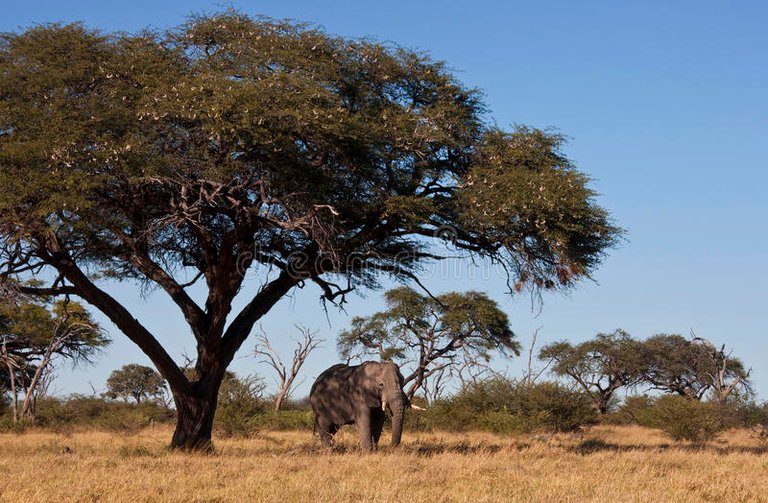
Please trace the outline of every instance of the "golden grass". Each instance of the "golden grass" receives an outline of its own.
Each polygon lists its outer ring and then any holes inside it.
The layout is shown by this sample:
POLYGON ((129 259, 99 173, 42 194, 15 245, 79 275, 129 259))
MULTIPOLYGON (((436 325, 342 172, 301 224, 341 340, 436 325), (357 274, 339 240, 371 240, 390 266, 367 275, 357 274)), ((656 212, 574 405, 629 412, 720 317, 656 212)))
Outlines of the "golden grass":
POLYGON ((317 438, 303 432, 264 433, 250 439, 218 439, 214 455, 190 455, 171 452, 165 448, 171 432, 161 427, 131 436, 94 432, 60 435, 40 432, 0 435, 0 501, 171 501, 175 502, 232 501, 326 502, 347 501, 481 502, 510 501, 654 501, 768 501, 768 448, 746 431, 733 431, 702 448, 668 441, 658 432, 637 427, 614 427, 602 426, 581 437, 571 435, 503 437, 488 434, 404 433, 404 443, 397 451, 386 448, 370 456, 358 453, 353 432, 347 429, 338 435, 338 448, 330 452, 320 448, 317 438))

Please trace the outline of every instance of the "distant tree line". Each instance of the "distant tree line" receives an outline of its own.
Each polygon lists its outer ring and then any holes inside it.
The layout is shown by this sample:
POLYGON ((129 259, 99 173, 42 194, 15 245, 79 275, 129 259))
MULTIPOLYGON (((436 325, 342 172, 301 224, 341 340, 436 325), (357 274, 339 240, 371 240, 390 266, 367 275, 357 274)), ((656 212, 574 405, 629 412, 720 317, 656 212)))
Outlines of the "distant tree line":
POLYGON ((601 414, 607 413, 613 404, 620 389, 635 390, 641 387, 700 401, 706 396, 723 405, 731 396, 748 397, 753 394, 749 378, 750 372, 739 359, 726 352, 725 346, 718 347, 704 338, 693 336, 689 338, 674 334, 659 334, 642 341, 635 339, 626 332, 620 329, 608 334, 600 333, 590 340, 574 345, 568 342, 558 342, 542 347, 538 357, 549 364, 553 373, 569 380, 590 396, 594 406, 601 414))

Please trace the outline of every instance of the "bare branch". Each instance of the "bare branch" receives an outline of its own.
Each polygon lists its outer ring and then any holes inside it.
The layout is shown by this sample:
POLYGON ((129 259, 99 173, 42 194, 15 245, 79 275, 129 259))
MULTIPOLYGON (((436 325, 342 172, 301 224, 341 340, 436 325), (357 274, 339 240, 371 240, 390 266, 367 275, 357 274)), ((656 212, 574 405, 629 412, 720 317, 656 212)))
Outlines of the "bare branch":
POLYGON ((272 346, 265 331, 261 327, 261 335, 257 337, 254 355, 263 356, 267 360, 260 360, 276 371, 278 378, 278 389, 276 394, 275 407, 276 411, 280 410, 285 400, 289 398, 294 388, 295 380, 311 352, 321 344, 322 340, 317 338, 317 333, 305 327, 296 325, 303 338, 295 341, 296 345, 291 363, 290 370, 287 370, 276 350, 272 346))

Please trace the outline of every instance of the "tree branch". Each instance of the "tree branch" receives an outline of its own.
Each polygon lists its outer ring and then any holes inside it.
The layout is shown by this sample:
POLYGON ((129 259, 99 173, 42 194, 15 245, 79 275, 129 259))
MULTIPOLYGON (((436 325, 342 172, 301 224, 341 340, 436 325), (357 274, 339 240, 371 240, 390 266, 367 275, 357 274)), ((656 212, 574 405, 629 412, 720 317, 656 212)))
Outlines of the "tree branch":
POLYGON ((248 304, 239 313, 224 333, 221 344, 224 367, 229 363, 250 333, 255 323, 263 316, 294 286, 301 281, 284 269, 276 279, 264 285, 248 304))
POLYGON ((63 275, 76 289, 79 296, 96 307, 110 319, 129 339, 139 346, 166 378, 173 389, 182 390, 188 390, 189 382, 177 365, 158 341, 125 307, 108 294, 96 286, 80 269, 55 236, 49 235, 48 242, 49 253, 46 260, 63 275))

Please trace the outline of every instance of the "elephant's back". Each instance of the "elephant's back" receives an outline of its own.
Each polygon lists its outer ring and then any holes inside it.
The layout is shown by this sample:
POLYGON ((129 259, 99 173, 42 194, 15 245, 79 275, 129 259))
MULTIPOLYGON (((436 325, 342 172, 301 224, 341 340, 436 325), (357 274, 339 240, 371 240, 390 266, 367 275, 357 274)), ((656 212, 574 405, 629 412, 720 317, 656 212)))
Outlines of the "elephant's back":
POLYGON ((354 368, 344 364, 337 364, 322 372, 315 381, 310 391, 310 397, 321 391, 327 387, 337 385, 340 383, 348 381, 354 368))

